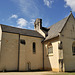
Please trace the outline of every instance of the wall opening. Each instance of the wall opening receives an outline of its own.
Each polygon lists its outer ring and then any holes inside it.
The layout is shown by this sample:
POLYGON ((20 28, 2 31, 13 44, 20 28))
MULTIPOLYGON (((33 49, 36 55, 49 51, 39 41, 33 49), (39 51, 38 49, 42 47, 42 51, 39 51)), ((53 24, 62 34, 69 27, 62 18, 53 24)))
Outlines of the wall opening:
POLYGON ((27 66, 28 71, 32 70, 31 69, 31 63, 29 62, 28 61, 27 66))
POLYGON ((75 54, 75 42, 73 42, 72 47, 72 52, 74 56, 75 54))
POLYGON ((36 44, 37 43, 33 42, 33 53, 36 53, 36 44))

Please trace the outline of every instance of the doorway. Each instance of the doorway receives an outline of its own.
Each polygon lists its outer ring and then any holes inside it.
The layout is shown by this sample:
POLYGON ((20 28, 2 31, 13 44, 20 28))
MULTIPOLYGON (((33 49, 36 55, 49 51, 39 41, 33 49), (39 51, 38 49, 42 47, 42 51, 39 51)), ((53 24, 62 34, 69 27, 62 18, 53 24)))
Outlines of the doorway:
POLYGON ((59 59, 59 71, 62 72, 63 72, 63 59, 59 59))
POLYGON ((27 64, 27 70, 30 71, 31 69, 31 63, 29 61, 27 64))

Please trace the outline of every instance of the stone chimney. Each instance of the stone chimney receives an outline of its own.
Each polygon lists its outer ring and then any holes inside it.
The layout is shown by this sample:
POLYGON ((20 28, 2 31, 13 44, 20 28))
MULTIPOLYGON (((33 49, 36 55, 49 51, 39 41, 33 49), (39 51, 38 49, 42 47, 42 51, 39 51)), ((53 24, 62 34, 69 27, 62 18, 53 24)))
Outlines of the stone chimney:
POLYGON ((34 23, 34 28, 36 31, 41 29, 42 27, 42 19, 37 18, 34 23))

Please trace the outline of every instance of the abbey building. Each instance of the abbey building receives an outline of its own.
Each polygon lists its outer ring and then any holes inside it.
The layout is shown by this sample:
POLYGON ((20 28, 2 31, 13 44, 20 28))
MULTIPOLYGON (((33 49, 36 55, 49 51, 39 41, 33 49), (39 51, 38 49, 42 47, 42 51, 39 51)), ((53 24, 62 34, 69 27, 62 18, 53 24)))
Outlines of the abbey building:
POLYGON ((65 72, 63 71, 75 71, 75 19, 72 13, 71 12, 69 16, 65 18, 53 25, 47 28, 43 27, 42 26, 42 19, 37 18, 34 24, 34 30, 30 30, 18 28, 4 25, 0 24, 0 71, 24 71, 41 70, 46 70, 57 71, 57 72, 61 71, 65 72))

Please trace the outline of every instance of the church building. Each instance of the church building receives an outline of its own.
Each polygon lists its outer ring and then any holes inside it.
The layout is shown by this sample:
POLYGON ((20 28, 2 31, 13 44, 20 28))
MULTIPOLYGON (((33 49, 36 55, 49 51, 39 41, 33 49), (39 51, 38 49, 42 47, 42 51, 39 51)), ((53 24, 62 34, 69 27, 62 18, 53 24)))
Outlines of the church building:
POLYGON ((28 71, 45 70, 61 72, 70 71, 75 71, 75 19, 72 13, 72 11, 69 16, 65 18, 51 26, 47 28, 46 27, 42 27, 42 19, 37 18, 34 24, 34 30, 23 29, 9 26, 1 24, 0 25, 0 71, 28 71))

